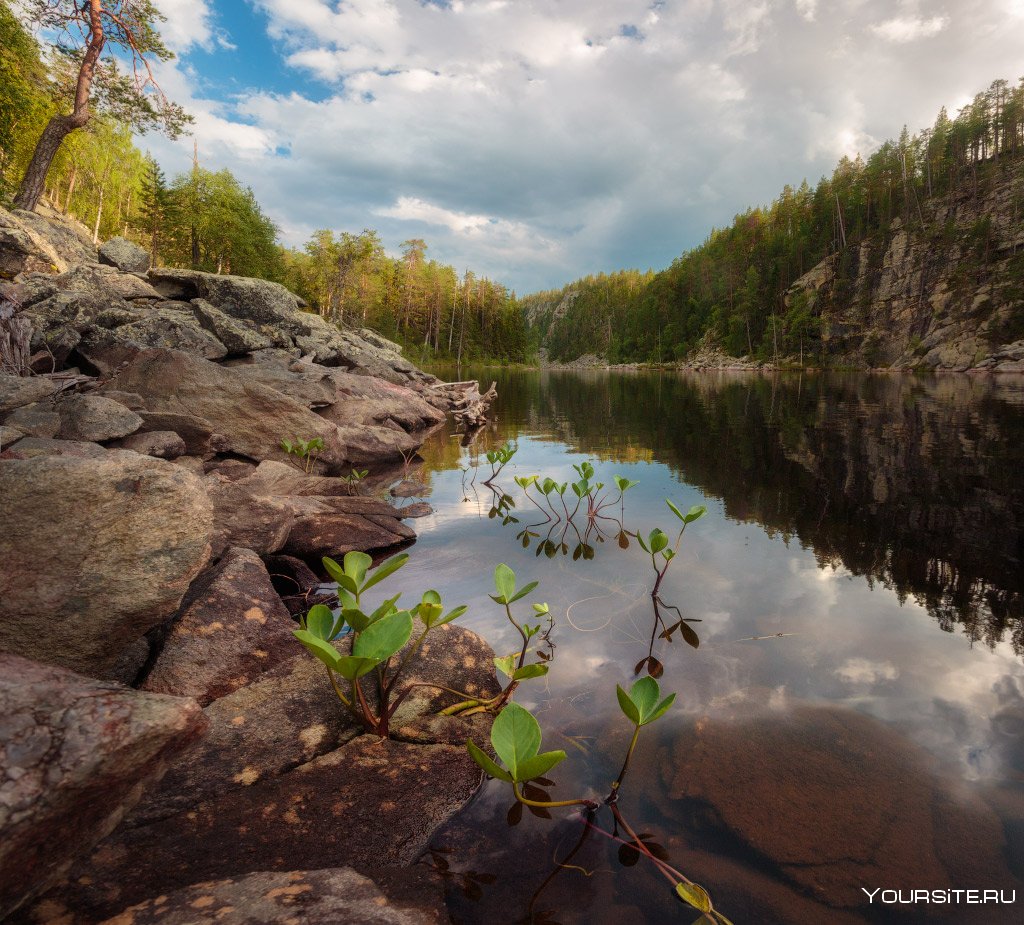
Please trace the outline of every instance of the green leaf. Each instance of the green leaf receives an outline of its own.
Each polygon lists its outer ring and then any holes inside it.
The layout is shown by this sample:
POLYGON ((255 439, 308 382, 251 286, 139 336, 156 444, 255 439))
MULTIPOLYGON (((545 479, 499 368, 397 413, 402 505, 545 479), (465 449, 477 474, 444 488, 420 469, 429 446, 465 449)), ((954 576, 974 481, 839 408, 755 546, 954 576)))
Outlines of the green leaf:
POLYGON ((281 448, 287 453, 290 454, 293 452, 293 444, 286 439, 282 439, 280 443, 281 448))
POLYGON ((340 582, 340 578, 345 575, 343 568, 333 559, 326 556, 322 558, 322 563, 326 572, 333 581, 340 582))
POLYGON ((502 657, 495 657, 493 661, 497 670, 511 679, 514 672, 517 659, 516 655, 509 655, 502 657))
POLYGON ((333 638, 336 620, 335 616, 330 608, 322 604, 317 604, 310 608, 305 618, 306 629, 312 634, 322 640, 329 640, 333 638))
POLYGON ((386 600, 373 611, 369 614, 368 623, 373 623, 395 610, 395 604, 401 595, 399 594, 386 600))
POLYGON ((547 603, 534 603, 532 606, 536 614, 541 615, 545 615, 549 613, 549 607, 547 603))
POLYGON ((537 580, 529 583, 517 592, 509 599, 508 603, 513 603, 521 599, 529 594, 538 586, 539 582, 537 580))
POLYGON ((665 714, 675 700, 676 694, 672 693, 657 705, 649 716, 645 721, 645 725, 655 721, 665 714))
POLYGON ((385 661, 397 652, 410 640, 413 626, 411 613, 403 610, 389 614, 372 623, 357 637, 353 646, 353 656, 375 659, 378 663, 385 661))
POLYGON ((482 769, 486 774, 490 776, 508 783, 512 783, 513 779, 510 774, 499 766, 481 749, 470 739, 466 742, 468 752, 471 757, 482 769))
POLYGON ((645 552, 649 553, 651 551, 638 531, 636 537, 638 543, 645 552))
POLYGON ((670 548, 666 548, 662 553, 664 558, 666 562, 670 562, 674 558, 676 554, 674 550, 670 548))
POLYGON ((367 629, 371 621, 359 608, 351 607, 342 608, 342 617, 357 633, 361 633, 367 629))
POLYGON ((648 676, 639 679, 630 687, 629 697, 636 707, 639 715, 639 724, 644 725, 657 704, 660 693, 658 682, 653 678, 648 676))
POLYGON ((494 721, 491 732, 491 740, 495 751, 514 778, 519 779, 517 770, 522 763, 537 755, 541 741, 541 730, 538 722, 527 710, 514 702, 509 702, 494 721))
POLYGON ((523 666, 515 670, 512 676, 513 680, 519 681, 543 676, 547 674, 549 669, 548 665, 535 663, 523 666))
POLYGON ((545 496, 549 495, 551 492, 557 488, 557 483, 547 476, 540 487, 545 496))
POLYGON ((679 897, 702 913, 709 913, 713 910, 711 900, 708 894, 703 888, 696 884, 680 883, 676 884, 675 891, 679 897))
POLYGON ((542 776, 553 767, 566 758, 566 753, 560 750, 539 754, 520 763, 517 769, 516 781, 523 782, 542 776))
POLYGON ((640 715, 636 706, 630 698, 629 694, 618 684, 616 690, 617 698, 621 709, 628 719, 636 725, 640 725, 640 715))
POLYGON ((495 570, 494 576, 498 602, 504 604, 509 603, 515 593, 515 586, 516 576, 512 569, 504 563, 500 563, 495 570))
POLYGON ((697 520, 704 516, 708 509, 702 505, 695 505, 690 508, 684 518, 684 522, 688 524, 697 520))
POLYGON ((314 656, 330 668, 337 670, 338 661, 341 657, 335 648, 327 642, 307 630, 294 630, 293 634, 304 647, 314 656))
POLYGON ((379 583, 405 565, 409 559, 408 554, 403 553, 387 560, 378 567, 364 584, 362 589, 364 592, 379 583))
POLYGON ((372 559, 368 554, 358 551, 350 551, 344 555, 344 573, 351 578, 356 585, 352 592, 356 593, 361 589, 366 576, 366 572, 372 563, 372 559))
POLYGON ((668 546, 669 540, 666 534, 658 528, 654 528, 648 538, 651 553, 656 554, 664 549, 668 546))
POLYGON ((465 604, 452 609, 444 618, 437 622, 436 626, 442 626, 452 622, 464 614, 469 609, 465 604))
POLYGON ((685 523, 685 517, 674 503, 670 499, 665 499, 667 505, 677 518, 685 523))
POLYGON ((372 658, 356 656, 340 656, 337 661, 336 671, 347 680, 352 681, 372 671, 380 663, 372 658))

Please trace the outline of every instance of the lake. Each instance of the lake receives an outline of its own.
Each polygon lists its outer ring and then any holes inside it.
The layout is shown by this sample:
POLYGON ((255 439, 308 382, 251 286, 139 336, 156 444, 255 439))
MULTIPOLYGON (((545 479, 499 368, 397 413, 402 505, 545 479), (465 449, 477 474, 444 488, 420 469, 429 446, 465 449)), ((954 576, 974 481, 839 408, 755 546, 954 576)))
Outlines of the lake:
MULTIPOLYGON (((484 636, 500 656, 517 650, 520 638, 491 599, 494 566, 503 561, 539 588, 523 602, 548 602, 554 627, 536 647, 551 661, 548 676, 522 683, 515 700, 535 714, 544 731, 543 749, 564 749, 569 757, 549 774, 548 799, 603 798, 619 769, 632 732, 614 691, 653 671, 677 700, 664 718, 643 730, 617 805, 653 853, 708 890, 717 908, 735 923, 1020 922, 1019 907, 995 902, 1021 893, 1024 859, 1024 379, 849 374, 638 373, 467 369, 460 377, 498 383, 497 419, 466 449, 450 431, 430 438, 418 473, 435 513, 419 521, 410 564, 386 584, 389 594, 436 588, 448 604, 470 605, 462 623, 484 636), (625 494, 622 519, 551 525, 512 479, 533 474, 571 482, 585 460, 608 486, 616 474, 639 482, 625 494), (652 607, 652 563, 629 533, 679 529, 665 498, 683 510, 703 503, 709 513, 689 526, 652 607), (482 455, 508 439, 519 448, 491 489, 483 483, 492 469, 482 455), (680 617, 697 636, 684 640, 680 617)), ((656 923, 696 921, 655 862, 630 848, 604 808, 589 829, 574 809, 520 813, 508 785, 491 780, 467 809, 435 838, 429 860, 447 878, 449 908, 456 923, 656 923)))

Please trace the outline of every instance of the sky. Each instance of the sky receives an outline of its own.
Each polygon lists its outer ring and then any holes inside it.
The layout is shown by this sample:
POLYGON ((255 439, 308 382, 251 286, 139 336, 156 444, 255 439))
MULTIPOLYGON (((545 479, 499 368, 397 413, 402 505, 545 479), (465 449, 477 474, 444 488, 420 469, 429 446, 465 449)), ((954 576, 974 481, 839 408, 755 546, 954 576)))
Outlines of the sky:
POLYGON ((943 104, 953 113, 997 77, 1015 82, 1024 75, 1024 0, 155 0, 167 18, 161 32, 178 57, 159 72, 162 88, 195 115, 194 136, 174 142, 153 135, 142 139, 170 175, 188 168, 196 142, 203 167, 228 168, 253 189, 287 245, 300 247, 318 227, 353 232, 374 227, 393 254, 407 238, 423 238, 431 258, 501 281, 520 294, 563 285, 583 275, 629 267, 661 269, 749 207, 769 203, 787 183, 816 182, 844 155, 868 154, 887 138, 930 125, 943 104))

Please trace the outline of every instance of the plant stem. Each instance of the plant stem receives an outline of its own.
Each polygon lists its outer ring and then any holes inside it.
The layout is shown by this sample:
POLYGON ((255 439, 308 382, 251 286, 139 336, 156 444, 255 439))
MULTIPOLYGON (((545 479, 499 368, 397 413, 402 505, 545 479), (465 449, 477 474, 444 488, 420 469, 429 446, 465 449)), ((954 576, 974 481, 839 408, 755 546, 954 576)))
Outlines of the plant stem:
POLYGON ((612 785, 611 792, 605 803, 614 803, 617 797, 617 792, 624 779, 633 753, 637 744, 641 726, 636 724, 634 731, 623 765, 617 778, 612 785))
POLYGON ((328 675, 335 692, 338 697, 346 706, 351 708, 352 704, 351 700, 344 695, 339 686, 335 678, 332 670, 329 666, 325 665, 328 675))
POLYGON ((513 790, 517 800, 527 806, 538 808, 556 808, 579 805, 585 806, 591 809, 596 809, 597 805, 595 802, 587 799, 577 799, 561 801, 535 801, 524 796, 520 790, 517 783, 513 781, 513 790))

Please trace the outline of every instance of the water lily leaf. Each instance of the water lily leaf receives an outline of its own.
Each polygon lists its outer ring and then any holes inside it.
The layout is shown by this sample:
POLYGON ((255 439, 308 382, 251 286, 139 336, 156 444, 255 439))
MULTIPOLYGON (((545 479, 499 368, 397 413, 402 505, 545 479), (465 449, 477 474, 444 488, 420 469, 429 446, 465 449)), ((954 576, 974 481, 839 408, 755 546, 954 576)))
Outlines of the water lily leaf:
POLYGON ((566 753, 560 750, 540 754, 522 761, 518 765, 515 776, 517 781, 521 782, 540 777, 553 767, 566 758, 566 753))
POLYGON ((362 590, 365 591, 369 589, 385 579, 402 567, 408 562, 409 558, 408 554, 402 553, 387 560, 380 565, 373 573, 363 586, 362 590))
POLYGON ((538 722, 526 709, 511 701, 501 712, 492 724, 491 739, 495 751, 514 778, 518 779, 518 769, 520 765, 537 755, 541 741, 541 730, 538 722))
POLYGON ((467 751, 476 764, 482 768, 486 774, 490 776, 508 783, 512 783, 513 779, 511 775, 502 768, 471 740, 467 740, 467 751))
POLYGON ((338 661, 340 657, 338 651, 331 645, 321 638, 306 630, 293 630, 293 634, 308 651, 331 669, 337 670, 338 661))
POLYGON ((535 663, 533 664, 525 665, 515 670, 512 676, 513 680, 520 681, 543 676, 548 674, 549 666, 535 663))
POLYGON ((514 571, 504 563, 500 563, 495 570, 494 576, 498 602, 504 604, 509 603, 515 593, 515 585, 516 577, 514 571))
POLYGON ((676 884, 675 890, 678 896, 684 901, 698 910, 703 913, 710 913, 712 909, 712 904, 709 895, 703 888, 696 884, 682 883, 676 884))
POLYGON ((372 623, 357 637, 353 646, 353 656, 371 658, 379 662, 385 661, 397 652, 410 640, 413 626, 411 613, 403 610, 389 614, 372 623))

